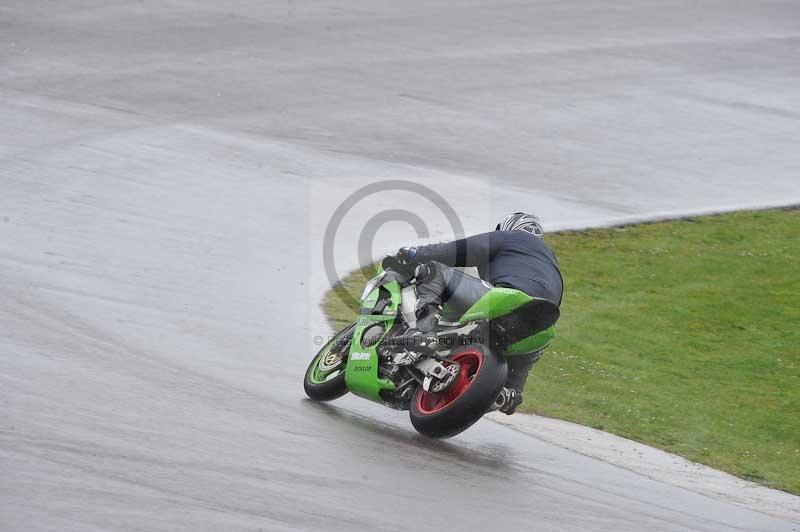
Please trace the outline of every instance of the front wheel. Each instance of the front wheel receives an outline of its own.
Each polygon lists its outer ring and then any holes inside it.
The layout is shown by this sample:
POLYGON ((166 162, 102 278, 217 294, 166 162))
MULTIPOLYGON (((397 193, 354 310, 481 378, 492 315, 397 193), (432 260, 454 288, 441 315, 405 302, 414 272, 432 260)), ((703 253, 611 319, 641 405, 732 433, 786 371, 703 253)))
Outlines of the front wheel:
POLYGON ((507 367, 505 360, 496 355, 487 347, 478 345, 460 349, 451 354, 448 359, 460 365, 460 371, 454 383, 442 393, 429 393, 418 387, 412 397, 410 407, 410 419, 415 429, 423 435, 436 438, 444 438, 453 436, 465 430, 480 419, 491 407, 506 381, 507 367))
POLYGON ((317 401, 328 401, 336 399, 346 394, 348 390, 345 383, 345 371, 347 360, 347 355, 355 328, 355 322, 335 334, 315 356, 311 362, 305 374, 304 381, 304 390, 308 397, 317 401))

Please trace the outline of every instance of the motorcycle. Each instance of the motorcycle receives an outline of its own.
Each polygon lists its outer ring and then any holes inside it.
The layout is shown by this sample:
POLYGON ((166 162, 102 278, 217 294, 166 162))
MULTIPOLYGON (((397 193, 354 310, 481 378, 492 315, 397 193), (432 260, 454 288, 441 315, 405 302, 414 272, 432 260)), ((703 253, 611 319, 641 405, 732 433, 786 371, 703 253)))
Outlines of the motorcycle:
POLYGON ((512 288, 493 287, 464 313, 455 312, 444 305, 436 337, 428 343, 410 342, 404 333, 416 325, 415 309, 416 299, 413 274, 389 256, 382 263, 376 276, 367 282, 360 299, 360 312, 356 321, 333 335, 313 358, 305 374, 304 388, 308 397, 317 401, 332 401, 350 392, 394 409, 408 410, 413 427, 421 434, 434 438, 447 438, 466 430, 488 412, 502 407, 508 396, 503 393, 507 375, 506 358, 536 352, 546 347, 555 336, 554 325, 559 316, 559 307, 553 302, 533 297, 512 288))

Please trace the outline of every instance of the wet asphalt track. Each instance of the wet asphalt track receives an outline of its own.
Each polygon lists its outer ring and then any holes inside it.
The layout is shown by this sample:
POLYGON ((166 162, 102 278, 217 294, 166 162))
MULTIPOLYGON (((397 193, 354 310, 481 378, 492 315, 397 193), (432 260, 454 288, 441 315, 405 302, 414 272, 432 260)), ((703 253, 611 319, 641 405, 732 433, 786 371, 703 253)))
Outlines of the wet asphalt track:
MULTIPOLYGON (((481 230, 498 211, 534 205, 557 228, 650 214, 800 202, 800 61, 800 6, 795 2, 312 2, 4 2, 0 5, 0 527, 0 531, 198 530, 583 530, 637 531, 799 530, 800 525, 694 494, 531 438, 486 421, 449 442, 428 441, 414 434, 405 415, 350 398, 325 406, 304 401, 300 380, 317 335, 327 333, 315 304, 325 286, 318 250, 327 217, 346 193, 373 177, 420 178, 460 210, 467 232, 481 230)), ((447 235, 433 207, 418 199, 407 204, 431 221, 433 237, 447 235)), ((408 228, 395 224, 382 233, 388 249, 410 236, 408 228)), ((352 249, 338 251, 340 271, 354 264, 352 249)), ((358 219, 342 225, 345 236, 359 230, 358 219)), ((395 204, 389 194, 377 210, 395 204)))

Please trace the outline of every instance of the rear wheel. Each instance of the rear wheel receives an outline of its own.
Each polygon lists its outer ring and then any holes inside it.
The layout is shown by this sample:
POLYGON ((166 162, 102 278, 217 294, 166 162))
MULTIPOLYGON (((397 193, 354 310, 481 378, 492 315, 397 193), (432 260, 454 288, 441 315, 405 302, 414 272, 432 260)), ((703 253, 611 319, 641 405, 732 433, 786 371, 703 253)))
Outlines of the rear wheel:
POLYGON ((455 351, 447 358, 460 365, 459 373, 452 385, 440 393, 429 393, 418 387, 411 399, 410 410, 410 417, 412 424, 417 431, 429 437, 444 438, 453 436, 465 430, 481 418, 490 408, 504 385, 507 374, 506 362, 484 346, 472 346, 455 351))
POLYGON ((328 401, 336 399, 346 394, 348 390, 345 383, 345 372, 347 356, 355 327, 354 323, 334 335, 329 342, 325 344, 312 360, 305 374, 304 383, 304 390, 309 398, 319 401, 328 401))

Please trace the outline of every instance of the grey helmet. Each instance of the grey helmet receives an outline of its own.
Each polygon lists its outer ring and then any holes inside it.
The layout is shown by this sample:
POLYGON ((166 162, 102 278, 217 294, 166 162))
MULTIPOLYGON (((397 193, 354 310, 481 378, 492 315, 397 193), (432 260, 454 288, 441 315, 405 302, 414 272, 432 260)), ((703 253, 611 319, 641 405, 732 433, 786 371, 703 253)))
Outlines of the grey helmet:
POLYGON ((528 232, 539 238, 543 238, 544 231, 541 224, 541 220, 536 216, 528 213, 516 212, 505 216, 501 222, 496 226, 496 230, 509 231, 519 230, 528 232))

